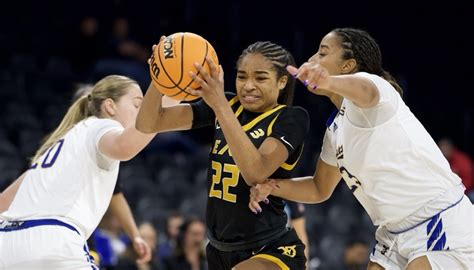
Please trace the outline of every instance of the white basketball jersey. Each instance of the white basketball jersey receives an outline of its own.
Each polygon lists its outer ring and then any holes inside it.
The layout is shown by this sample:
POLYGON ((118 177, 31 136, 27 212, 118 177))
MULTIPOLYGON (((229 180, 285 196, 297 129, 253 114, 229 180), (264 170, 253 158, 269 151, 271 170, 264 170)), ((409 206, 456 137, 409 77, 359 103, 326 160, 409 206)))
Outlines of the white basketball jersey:
POLYGON ((87 239, 97 226, 109 205, 111 199, 118 174, 119 166, 119 161, 109 159, 98 151, 98 141, 106 133, 112 130, 123 130, 122 124, 110 119, 100 119, 91 117, 78 123, 57 143, 43 154, 27 172, 25 178, 18 191, 8 211, 2 213, 2 217, 10 221, 50 218, 59 219, 76 227, 80 232, 87 239))
POLYGON ((344 99, 340 110, 333 122, 326 131, 321 154, 321 159, 330 165, 339 167, 343 178, 358 200, 368 213, 375 225, 382 225, 399 222, 421 208, 429 202, 452 189, 458 188, 459 199, 462 195, 463 186, 459 177, 451 171, 449 165, 436 144, 422 125, 405 104, 394 88, 385 80, 378 76, 366 73, 357 73, 357 75, 370 79, 378 88, 380 95, 379 104, 372 108, 366 109, 359 108, 349 100, 344 99))

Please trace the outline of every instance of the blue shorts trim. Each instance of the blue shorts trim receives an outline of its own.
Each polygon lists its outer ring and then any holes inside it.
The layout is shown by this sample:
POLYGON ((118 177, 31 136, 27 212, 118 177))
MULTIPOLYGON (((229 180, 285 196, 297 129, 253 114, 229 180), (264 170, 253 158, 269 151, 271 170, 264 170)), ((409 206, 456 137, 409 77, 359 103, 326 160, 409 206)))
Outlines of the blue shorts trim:
POLYGON ((65 227, 75 232, 80 235, 76 228, 64 222, 54 219, 41 219, 37 220, 18 221, 8 222, 7 220, 7 225, 2 227, 0 222, 0 232, 9 232, 21 230, 39 226, 60 226, 65 227))
MULTIPOLYGON (((464 194, 459 200, 450 206, 442 210, 432 217, 429 218, 415 225, 403 230, 394 232, 392 231, 388 231, 389 233, 394 234, 400 234, 406 232, 415 228, 431 220, 431 221, 438 218, 440 214, 449 209, 455 206, 461 202, 463 200, 464 196, 464 194)), ((433 223, 435 223, 434 221, 433 223)))

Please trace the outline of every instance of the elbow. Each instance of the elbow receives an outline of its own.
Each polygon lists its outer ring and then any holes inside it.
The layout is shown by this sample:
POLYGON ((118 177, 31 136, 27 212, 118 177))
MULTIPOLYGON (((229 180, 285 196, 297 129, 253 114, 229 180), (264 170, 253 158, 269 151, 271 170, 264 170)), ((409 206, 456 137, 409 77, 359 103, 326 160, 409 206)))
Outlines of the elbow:
POLYGON ((379 94, 377 89, 373 89, 373 91, 369 91, 366 102, 365 107, 368 108, 372 107, 378 104, 379 100, 379 94))
POLYGON ((137 148, 132 145, 128 143, 122 143, 117 146, 118 151, 116 152, 115 153, 114 158, 120 161, 128 161, 135 157, 138 153, 137 148))
POLYGON ((367 85, 363 85, 361 86, 363 90, 361 95, 355 103, 356 103, 356 105, 362 108, 369 108, 373 107, 378 104, 380 98, 379 91, 375 85, 374 86, 372 82, 367 85))
POLYGON ((135 129, 140 132, 146 134, 155 133, 155 132, 154 128, 150 125, 148 125, 144 123, 138 119, 137 120, 135 124, 135 129))
POLYGON ((245 173, 241 172, 242 174, 243 179, 245 180, 246 184, 250 186, 254 186, 258 184, 262 184, 266 182, 268 179, 268 177, 263 177, 263 176, 256 173, 245 173))
POLYGON ((320 203, 324 202, 330 198, 330 194, 318 194, 314 199, 314 203, 320 203))

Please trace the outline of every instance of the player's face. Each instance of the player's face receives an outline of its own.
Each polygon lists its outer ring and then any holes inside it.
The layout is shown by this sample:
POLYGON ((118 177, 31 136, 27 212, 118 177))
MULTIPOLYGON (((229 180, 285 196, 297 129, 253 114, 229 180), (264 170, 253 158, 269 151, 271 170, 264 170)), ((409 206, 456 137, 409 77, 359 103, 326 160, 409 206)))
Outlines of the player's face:
POLYGON ((115 102, 116 106, 116 114, 112 117, 119 122, 125 127, 135 123, 136 118, 143 99, 143 94, 139 87, 137 85, 129 87, 129 88, 126 94, 119 98, 119 100, 115 102))
POLYGON ((311 57, 307 62, 318 63, 323 67, 327 69, 330 75, 336 75, 343 74, 343 69, 344 61, 342 58, 343 53, 343 49, 340 45, 340 40, 338 36, 334 33, 330 32, 322 40, 320 44, 318 52, 311 57))
POLYGON ((264 112, 276 106, 280 90, 285 87, 287 78, 283 77, 279 79, 277 77, 277 73, 273 68, 273 64, 266 58, 260 54, 247 54, 242 60, 238 67, 236 81, 236 86, 237 94, 241 103, 246 110, 254 112, 264 112))

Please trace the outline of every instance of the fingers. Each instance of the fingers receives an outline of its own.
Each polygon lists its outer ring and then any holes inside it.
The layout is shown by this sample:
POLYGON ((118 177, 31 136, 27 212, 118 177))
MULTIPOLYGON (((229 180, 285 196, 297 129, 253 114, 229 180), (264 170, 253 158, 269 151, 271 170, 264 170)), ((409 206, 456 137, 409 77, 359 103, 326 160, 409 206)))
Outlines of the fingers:
POLYGON ((261 213, 262 212, 262 208, 260 207, 259 203, 253 200, 252 199, 249 203, 249 207, 251 211, 255 214, 261 213))
POLYGON ((219 65, 219 81, 223 81, 224 79, 224 73, 223 69, 221 65, 219 65))
POLYGON ((320 77, 323 70, 319 65, 314 63, 307 62, 303 64, 298 68, 290 65, 287 66, 287 71, 295 78, 299 79, 304 85, 308 90, 313 91, 317 89, 318 87, 318 82, 320 77))
POLYGON ((193 95, 197 96, 202 97, 203 92, 202 91, 201 89, 194 89, 190 87, 188 87, 184 90, 186 90, 186 92, 191 93, 193 95))
POLYGON ((220 75, 218 73, 220 70, 220 65, 218 66, 214 63, 210 57, 206 56, 205 60, 209 66, 210 72, 212 77, 216 77, 216 75, 220 75))
POLYGON ((201 67, 197 69, 199 70, 200 76, 199 76, 195 73, 193 71, 189 71, 189 76, 193 78, 194 81, 198 83, 201 87, 207 87, 207 82, 209 79, 209 75, 204 70, 204 73, 200 71, 204 69, 202 69, 202 66, 198 65, 201 67), (202 79, 201 77, 202 75, 202 79))
POLYGON ((297 77, 298 73, 298 69, 296 67, 289 65, 286 68, 289 73, 295 78, 297 77))
MULTIPOLYGON (((206 81, 209 81, 211 78, 210 74, 206 71, 202 65, 196 62, 195 64, 194 62, 194 67, 197 69, 200 76, 201 77, 206 81)), ((211 72, 212 74, 212 71, 211 72)))

